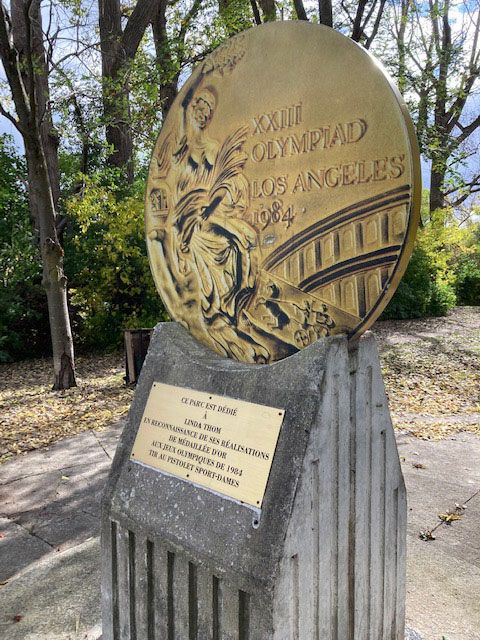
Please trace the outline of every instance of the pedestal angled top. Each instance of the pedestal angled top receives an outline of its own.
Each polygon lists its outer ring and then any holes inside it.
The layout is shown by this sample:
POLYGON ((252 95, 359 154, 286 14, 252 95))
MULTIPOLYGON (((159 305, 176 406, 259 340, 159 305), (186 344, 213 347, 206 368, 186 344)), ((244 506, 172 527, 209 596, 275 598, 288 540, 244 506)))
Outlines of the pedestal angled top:
POLYGON ((243 362, 264 363, 281 359, 325 336, 343 332, 353 337, 367 329, 379 315, 396 288, 408 262, 419 217, 420 185, 419 157, 413 129, 403 101, 378 63, 361 47, 331 29, 302 22, 288 22, 258 26, 228 41, 200 64, 183 87, 167 117, 155 147, 149 171, 146 198, 146 234, 151 265, 156 285, 171 316, 185 326, 196 338, 219 353, 243 362))

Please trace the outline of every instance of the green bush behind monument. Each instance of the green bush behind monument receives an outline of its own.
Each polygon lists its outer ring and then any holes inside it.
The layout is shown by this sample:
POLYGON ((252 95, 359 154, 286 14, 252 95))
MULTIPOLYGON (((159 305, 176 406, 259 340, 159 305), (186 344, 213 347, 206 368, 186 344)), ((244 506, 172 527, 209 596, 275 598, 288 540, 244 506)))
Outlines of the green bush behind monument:
MULTIPOLYGON (((65 255, 65 270, 69 283, 70 311, 76 347, 87 350, 119 346, 123 340, 123 329, 152 326, 166 317, 160 298, 155 292, 145 248, 143 214, 143 176, 131 187, 125 187, 113 170, 99 166, 88 178, 77 174, 75 162, 63 161, 62 166, 62 212, 69 220, 63 235, 65 255)), ((26 166, 9 136, 0 137, 0 362, 50 355, 50 336, 45 293, 41 285, 42 269, 37 243, 30 220, 26 184, 26 166)))
POLYGON ((409 264, 402 280, 394 296, 382 315, 381 319, 401 319, 442 316, 456 305, 480 305, 480 222, 471 220, 461 224, 450 209, 437 210, 429 217, 426 202, 422 209, 423 226, 418 231, 416 245, 409 264))
POLYGON ((41 285, 41 263, 29 215, 28 196, 25 186, 26 170, 24 159, 17 154, 10 136, 0 136, 0 362, 26 357, 30 355, 43 355, 45 347, 50 341, 49 335, 48 314, 45 293, 41 285))
MULTIPOLYGON (((149 327, 167 318, 159 297, 155 292, 145 247, 143 213, 144 174, 139 174, 133 187, 125 186, 112 169, 106 169, 100 157, 98 165, 89 177, 79 176, 74 161, 63 160, 63 190, 62 209, 69 221, 64 233, 65 269, 69 280, 72 323, 76 345, 86 350, 109 348, 121 344, 123 328, 149 327)), ((0 362, 50 354, 47 306, 41 283, 41 263, 29 216, 25 164, 8 136, 0 137, 0 362)), ((417 244, 403 279, 381 318, 398 319, 444 315, 455 305, 480 305, 480 222, 474 220, 460 225, 450 210, 439 210, 429 218, 426 205, 421 213, 424 223, 418 234, 417 244)))
POLYGON ((76 316, 74 325, 78 344, 86 349, 103 348, 118 345, 123 339, 123 328, 153 327, 158 321, 166 318, 162 303, 156 292, 151 275, 145 246, 143 212, 143 177, 138 178, 132 187, 124 187, 113 170, 107 169, 85 178, 81 192, 70 197, 66 202, 65 208, 72 224, 65 243, 66 270, 70 283, 71 305, 76 316))

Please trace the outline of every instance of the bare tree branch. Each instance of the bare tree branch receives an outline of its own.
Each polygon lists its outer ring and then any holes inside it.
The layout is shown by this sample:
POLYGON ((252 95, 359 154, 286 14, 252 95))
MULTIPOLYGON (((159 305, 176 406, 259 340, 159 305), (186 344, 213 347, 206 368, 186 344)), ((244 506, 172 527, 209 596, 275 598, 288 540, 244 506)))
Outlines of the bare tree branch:
POLYGON ((0 114, 2 115, 12 123, 20 133, 23 133, 23 130, 18 120, 0 104, 0 114))
POLYGON ((192 22, 196 17, 200 9, 202 4, 201 0, 194 0, 194 1, 190 9, 185 16, 181 22, 181 27, 179 31, 179 38, 183 43, 185 39, 186 33, 192 22))
POLYGON ((30 115, 29 103, 26 90, 21 76, 17 54, 11 44, 11 18, 2 1, 0 0, 0 55, 9 84, 11 89, 20 126, 25 130, 29 127, 31 114, 30 115))
POLYGON ((480 116, 477 116, 470 124, 465 126, 458 124, 456 125, 461 129, 461 134, 455 138, 456 146, 458 146, 466 140, 476 129, 480 127, 480 116))
POLYGON ((380 3, 372 30, 364 45, 366 49, 369 49, 372 43, 378 32, 383 14, 385 6, 386 0, 381 0, 380 3))
POLYGON ((353 23, 351 39, 359 43, 363 35, 362 28, 361 29, 363 15, 365 11, 367 0, 359 0, 355 17, 353 23))
MULTIPOLYGON (((445 195, 450 195, 456 192, 461 191, 468 189, 470 194, 470 191, 471 188, 480 187, 480 174, 477 174, 472 180, 460 186, 454 187, 445 191, 445 195)), ((468 196, 469 194, 467 194, 467 198, 468 196)))
POLYGON ((77 50, 73 52, 69 52, 55 62, 51 61, 50 67, 49 67, 51 71, 59 71, 62 65, 68 60, 72 58, 78 58, 84 53, 89 50, 94 49, 98 47, 100 43, 96 42, 87 45, 82 48, 77 50))
MULTIPOLYGON (((458 207, 462 204, 472 195, 480 192, 480 185, 478 182, 473 185, 469 187, 468 191, 465 191, 461 196, 454 200, 448 200, 450 206, 454 208, 458 207)), ((480 180, 480 175, 479 178, 480 180)))

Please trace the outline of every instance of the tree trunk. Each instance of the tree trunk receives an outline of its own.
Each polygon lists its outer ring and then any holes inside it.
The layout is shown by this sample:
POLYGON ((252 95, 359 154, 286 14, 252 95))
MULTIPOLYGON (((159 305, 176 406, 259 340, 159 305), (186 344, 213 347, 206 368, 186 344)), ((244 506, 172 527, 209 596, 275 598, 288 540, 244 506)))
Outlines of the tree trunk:
POLYGON ((178 71, 175 69, 167 30, 166 14, 167 0, 160 0, 157 11, 152 22, 152 29, 156 55, 157 63, 162 70, 162 77, 159 90, 161 102, 161 106, 163 119, 165 118, 178 92, 178 71))
POLYGON ((319 0, 318 4, 319 8, 319 22, 326 26, 333 27, 333 19, 332 4, 331 0, 319 0))
POLYGON ((275 0, 259 0, 259 4, 262 10, 264 18, 264 22, 271 21, 276 21, 276 9, 275 0))
POLYGON ((430 178, 429 209, 431 213, 437 209, 444 208, 445 206, 444 187, 445 173, 444 169, 436 170, 432 168, 430 178))
POLYGON ((76 385, 74 362, 73 342, 67 303, 67 281, 63 268, 63 250, 58 239, 55 226, 55 211, 53 197, 51 190, 46 160, 41 146, 39 137, 34 134, 25 139, 25 146, 29 179, 29 196, 31 208, 36 216, 39 233, 39 241, 43 270, 42 284, 45 289, 47 297, 54 367, 54 389, 66 389, 76 385))
MULTIPOLYGON (((111 120, 106 124, 106 141, 112 150, 108 159, 111 165, 120 169, 124 170, 128 184, 133 184, 134 177, 133 156, 133 140, 130 127, 130 114, 128 90, 125 88, 108 95, 104 94, 104 108, 105 112, 111 120)), ((114 82, 118 81, 118 77, 115 73, 110 79, 114 82)))
POLYGON ((257 26, 261 24, 262 24, 262 22, 258 6, 256 0, 251 0, 252 13, 253 13, 255 23, 257 26))
POLYGON ((398 87, 403 96, 407 86, 407 81, 406 77, 407 71, 406 56, 405 35, 410 4, 410 0, 401 0, 401 4, 400 23, 398 27, 397 39, 398 55, 398 87))
POLYGON ((308 21, 308 18, 304 7, 303 0, 293 0, 294 4, 295 11, 298 19, 301 20, 308 21))
POLYGON ((465 107, 471 104, 471 97, 479 77, 480 45, 480 17, 472 15, 470 20, 459 24, 455 21, 455 31, 453 37, 449 13, 452 0, 431 0, 420 7, 408 0, 402 0, 401 21, 414 20, 412 28, 420 34, 420 49, 412 48, 405 43, 405 29, 398 29, 400 87, 414 88, 418 95, 418 100, 416 129, 421 151, 431 159, 429 208, 431 212, 446 206, 459 206, 473 193, 477 193, 480 182, 480 173, 475 170, 470 179, 466 177, 465 154, 470 155, 474 147, 463 147, 466 143, 475 144, 471 137, 480 126, 480 115, 469 116, 470 108, 465 113, 465 107), (429 28, 424 25, 428 8, 429 28), (415 74, 416 66, 419 71, 415 74))
MULTIPOLYGON (((155 48, 157 65, 162 71, 159 89, 163 119, 166 116, 178 92, 178 85, 181 68, 185 61, 185 41, 188 31, 194 23, 202 4, 202 0, 194 0, 189 9, 180 19, 178 32, 174 35, 168 33, 166 16, 167 0, 159 0, 155 8, 154 14, 151 22, 155 48)), ((231 31, 232 6, 229 0, 220 0, 219 10, 231 36, 239 29, 231 31)))
POLYGON ((66 280, 63 270, 63 250, 59 242, 56 228, 57 216, 56 204, 59 197, 58 142, 53 130, 49 102, 48 67, 43 42, 40 0, 27 1, 21 0, 12 0, 12 19, 0 2, 0 56, 11 91, 18 119, 15 123, 23 138, 28 169, 28 183, 30 210, 38 234, 43 270, 43 284, 47 295, 54 366, 54 389, 64 389, 75 385, 73 344, 67 305, 66 280))
POLYGON ((124 170, 126 179, 130 185, 133 181, 133 141, 131 131, 130 109, 127 65, 133 61, 139 45, 147 27, 151 21, 157 8, 158 0, 138 0, 122 30, 122 12, 120 0, 99 0, 99 25, 102 63, 103 101, 106 129, 106 139, 112 149, 109 159, 110 164, 124 170))
POLYGON ((352 32, 351 39, 359 43, 364 35, 362 23, 363 18, 367 3, 367 0, 359 0, 355 17, 352 28, 352 32))
POLYGON ((430 213, 445 205, 444 188, 444 181, 446 176, 448 152, 450 142, 447 127, 448 116, 447 111, 448 88, 447 84, 449 76, 452 51, 451 30, 449 22, 449 0, 446 0, 442 8, 439 17, 438 7, 432 4, 431 9, 431 17, 433 28, 433 37, 439 52, 439 59, 438 76, 435 87, 434 122, 434 135, 436 139, 436 146, 432 154, 432 164, 430 186, 430 213))
POLYGON ((35 100, 41 140, 44 151, 55 208, 57 208, 60 194, 60 187, 58 157, 58 136, 53 126, 50 103, 50 95, 48 75, 49 71, 45 54, 43 39, 42 23, 40 11, 40 0, 35 0, 31 3, 28 15, 25 10, 25 3, 21 0, 12 0, 11 5, 11 13, 13 42, 17 51, 25 53, 30 50, 36 71, 34 79, 29 78, 28 68, 26 64, 21 65, 21 72, 25 86, 31 93, 32 79, 35 85, 35 100))
POLYGON ((111 149, 108 160, 111 165, 125 171, 125 175, 129 184, 133 184, 133 141, 130 128, 130 114, 128 86, 121 73, 122 67, 125 62, 125 53, 121 45, 122 33, 120 0, 99 0, 99 28, 101 45, 103 106, 105 121, 106 140, 111 149))

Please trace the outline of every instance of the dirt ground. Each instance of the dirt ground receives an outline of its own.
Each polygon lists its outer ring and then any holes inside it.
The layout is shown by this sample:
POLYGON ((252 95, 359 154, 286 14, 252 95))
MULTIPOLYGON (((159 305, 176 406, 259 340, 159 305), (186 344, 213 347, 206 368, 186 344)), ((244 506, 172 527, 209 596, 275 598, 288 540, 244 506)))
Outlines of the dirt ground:
MULTIPOLYGON (((442 438, 462 430, 480 434, 480 307, 455 308, 446 318, 377 322, 373 330, 378 342, 384 377, 394 424, 398 428, 406 430, 421 438, 432 439, 442 438)), ((31 450, 46 446, 64 437, 94 428, 101 429, 127 412, 134 392, 124 384, 125 366, 123 353, 93 354, 76 358, 78 387, 62 392, 51 391, 51 362, 47 360, 35 360, 0 365, 0 462, 31 450)))

